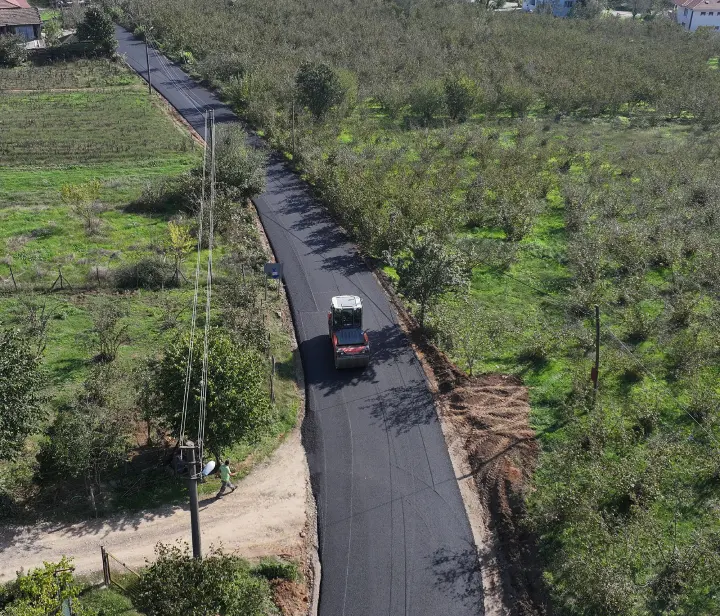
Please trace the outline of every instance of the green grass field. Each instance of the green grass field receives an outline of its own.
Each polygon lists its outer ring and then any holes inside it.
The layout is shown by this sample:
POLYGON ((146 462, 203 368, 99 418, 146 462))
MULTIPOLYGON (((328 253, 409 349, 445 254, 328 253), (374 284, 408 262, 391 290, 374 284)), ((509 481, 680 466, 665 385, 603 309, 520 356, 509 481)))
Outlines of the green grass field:
MULTIPOLYGON (((16 327, 26 323, 32 307, 41 307, 50 315, 44 361, 46 376, 45 394, 51 413, 73 398, 94 365, 90 332, 97 309, 109 300, 123 311, 129 341, 120 348, 115 362, 122 381, 123 402, 131 405, 138 388, 135 371, 189 325, 193 286, 187 282, 173 289, 120 291, 113 289, 112 273, 146 258, 173 260, 167 253, 169 214, 141 213, 129 207, 153 182, 188 171, 201 160, 202 150, 157 97, 149 97, 137 78, 120 63, 86 60, 51 66, 0 70, 0 208, 0 323, 16 327), (94 209, 96 221, 92 229, 62 196, 62 185, 78 185, 99 182, 99 196, 94 209), (61 270, 66 284, 50 291, 61 270)), ((286 325, 272 315, 282 306, 272 293, 267 309, 273 354, 278 360, 276 419, 257 447, 239 444, 229 454, 243 473, 270 453, 295 424, 299 403, 292 364, 291 338, 286 325)), ((58 516, 46 493, 40 493, 33 477, 40 438, 32 438, 25 454, 16 464, 1 464, 2 492, 11 495, 17 513, 58 516)), ((186 499, 184 482, 155 472, 149 484, 135 481, 110 495, 105 513, 115 510, 137 510, 186 499)), ((189 280, 195 268, 191 250, 179 267, 189 280)), ((217 276, 224 276, 222 239, 215 252, 217 276)), ((68 507, 62 517, 82 517, 88 510, 83 501, 78 508, 68 507)), ((146 429, 138 423, 139 435, 146 429)))

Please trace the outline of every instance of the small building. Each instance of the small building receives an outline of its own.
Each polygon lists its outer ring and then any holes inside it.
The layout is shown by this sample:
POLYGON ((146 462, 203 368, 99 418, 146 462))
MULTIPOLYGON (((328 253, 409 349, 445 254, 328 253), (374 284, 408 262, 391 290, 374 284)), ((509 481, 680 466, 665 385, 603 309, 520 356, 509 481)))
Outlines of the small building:
POLYGON ((0 0, 0 35, 7 34, 17 34, 24 37, 28 41, 32 41, 40 39, 42 23, 38 8, 30 6, 26 0, 0 0))
POLYGON ((544 12, 551 13, 557 17, 564 17, 568 16, 575 4, 576 0, 523 0, 522 10, 526 12, 544 12))
POLYGON ((720 30, 720 0, 672 0, 676 7, 675 11, 677 22, 684 28, 689 31, 695 31, 700 27, 704 27, 712 29, 716 31, 720 30))

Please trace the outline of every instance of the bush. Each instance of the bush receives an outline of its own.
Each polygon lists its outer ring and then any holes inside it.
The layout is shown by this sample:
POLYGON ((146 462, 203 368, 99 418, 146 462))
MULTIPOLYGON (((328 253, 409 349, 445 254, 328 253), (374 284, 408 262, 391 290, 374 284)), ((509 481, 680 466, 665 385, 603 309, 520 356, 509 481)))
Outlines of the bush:
POLYGON ((148 616, 185 616, 189 614, 223 614, 227 616, 265 616, 274 612, 270 587, 266 579, 253 575, 248 564, 238 557, 227 555, 219 550, 212 550, 201 560, 192 558, 187 547, 167 546, 160 543, 156 547, 156 559, 142 574, 135 587, 135 602, 138 608, 148 616))
POLYGON ((298 581, 301 577, 296 563, 282 560, 273 557, 263 559, 254 569, 254 573, 270 581, 280 579, 290 581, 298 581))
POLYGON ((140 288, 154 290, 176 286, 178 282, 175 275, 175 269, 172 264, 167 263, 155 258, 146 258, 135 263, 126 265, 116 269, 113 273, 113 281, 116 288, 125 290, 140 288))
POLYGON ((28 53, 25 47, 25 40, 21 35, 8 34, 0 36, 0 67, 17 67, 27 60, 28 53))

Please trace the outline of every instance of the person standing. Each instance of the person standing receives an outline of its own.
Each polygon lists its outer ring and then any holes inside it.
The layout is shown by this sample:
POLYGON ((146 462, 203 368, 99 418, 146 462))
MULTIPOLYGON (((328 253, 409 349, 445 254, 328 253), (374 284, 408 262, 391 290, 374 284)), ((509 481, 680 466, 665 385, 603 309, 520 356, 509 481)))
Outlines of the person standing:
POLYGON ((221 481, 221 486, 219 491, 216 497, 219 497, 224 494, 226 488, 229 488, 233 493, 236 487, 231 481, 231 477, 237 473, 231 472, 229 465, 229 460, 227 460, 222 464, 220 465, 219 470, 221 481))

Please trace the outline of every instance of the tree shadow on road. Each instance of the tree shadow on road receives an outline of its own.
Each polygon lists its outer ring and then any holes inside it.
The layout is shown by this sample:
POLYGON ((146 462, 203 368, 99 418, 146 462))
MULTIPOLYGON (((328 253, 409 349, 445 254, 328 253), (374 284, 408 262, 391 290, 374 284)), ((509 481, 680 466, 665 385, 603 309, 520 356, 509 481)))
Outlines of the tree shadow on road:
POLYGON ((440 547, 431 557, 431 567, 436 578, 435 586, 445 593, 461 601, 466 606, 476 608, 479 615, 484 614, 484 596, 480 566, 476 548, 471 544, 465 549, 458 551, 440 547))

